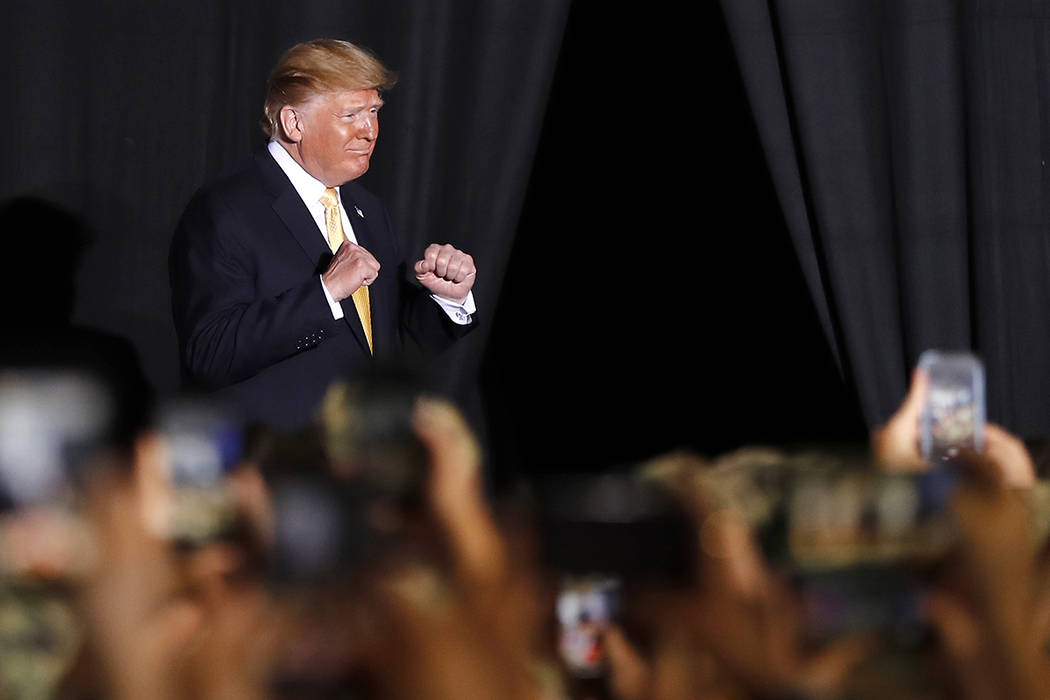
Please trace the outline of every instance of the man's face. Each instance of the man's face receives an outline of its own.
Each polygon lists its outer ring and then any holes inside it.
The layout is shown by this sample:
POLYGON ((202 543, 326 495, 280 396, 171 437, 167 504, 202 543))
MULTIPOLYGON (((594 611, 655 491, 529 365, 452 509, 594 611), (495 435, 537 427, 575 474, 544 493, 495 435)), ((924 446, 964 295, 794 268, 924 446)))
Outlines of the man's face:
POLYGON ((329 187, 337 186, 359 177, 367 171, 379 131, 378 112, 383 103, 376 89, 331 92, 316 96, 299 109, 300 138, 298 147, 301 163, 308 172, 329 187))

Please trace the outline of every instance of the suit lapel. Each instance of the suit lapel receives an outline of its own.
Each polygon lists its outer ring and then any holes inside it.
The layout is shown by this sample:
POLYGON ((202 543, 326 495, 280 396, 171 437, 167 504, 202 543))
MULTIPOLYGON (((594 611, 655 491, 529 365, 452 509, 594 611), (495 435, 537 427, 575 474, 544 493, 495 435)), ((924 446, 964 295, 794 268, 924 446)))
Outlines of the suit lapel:
POLYGON ((274 211, 300 245, 318 274, 326 268, 331 254, 308 209, 283 171, 265 147, 256 153, 256 161, 266 189, 273 198, 272 207, 274 211))
MULTIPOLYGON (((331 251, 305 204, 283 171, 267 150, 263 148, 255 157, 262 174, 266 188, 274 198, 272 205, 274 211, 300 245, 315 268, 315 274, 321 274, 327 267, 332 256, 331 251)), ((349 298, 339 303, 343 310, 344 320, 365 352, 369 353, 367 340, 361 323, 352 300, 349 298)), ((357 222, 353 221, 355 233, 359 235, 357 222)))
POLYGON ((273 202, 273 208, 300 245, 310 260, 315 265, 318 275, 326 268, 331 257, 331 252, 305 205, 294 188, 289 185, 288 189, 279 195, 273 202))

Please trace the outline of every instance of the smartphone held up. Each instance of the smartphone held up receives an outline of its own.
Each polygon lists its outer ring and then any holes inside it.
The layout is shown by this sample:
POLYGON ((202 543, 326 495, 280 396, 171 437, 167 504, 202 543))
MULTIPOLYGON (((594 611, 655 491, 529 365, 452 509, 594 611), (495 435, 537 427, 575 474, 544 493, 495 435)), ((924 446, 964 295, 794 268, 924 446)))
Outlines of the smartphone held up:
POLYGON ((692 555, 692 528, 687 516, 668 491, 634 474, 564 474, 545 479, 537 488, 540 546, 544 568, 556 584, 557 651, 571 683, 573 698, 610 698, 608 659, 603 637, 611 624, 633 631, 646 626, 645 614, 634 604, 646 593, 690 584, 697 563, 692 555))
POLYGON ((928 377, 928 389, 920 421, 920 450, 924 459, 933 463, 951 460, 962 450, 982 451, 984 441, 985 409, 985 379, 983 365, 977 357, 970 353, 927 350, 919 358, 918 369, 928 377))

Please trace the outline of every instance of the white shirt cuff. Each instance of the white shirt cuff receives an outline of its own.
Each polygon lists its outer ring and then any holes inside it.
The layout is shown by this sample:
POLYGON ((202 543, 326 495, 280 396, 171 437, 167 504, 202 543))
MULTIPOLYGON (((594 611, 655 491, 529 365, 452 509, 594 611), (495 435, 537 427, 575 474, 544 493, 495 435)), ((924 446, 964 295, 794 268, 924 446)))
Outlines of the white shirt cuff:
POLYGON ((323 279, 319 274, 319 278, 321 281, 321 285, 334 319, 337 320, 342 319, 344 314, 341 306, 339 302, 334 300, 334 299, 324 284, 323 279))
MULTIPOLYGON (((459 325, 467 325, 472 323, 472 314, 476 313, 476 304, 471 290, 463 304, 432 294, 431 298, 437 303, 453 322, 459 325)), ((328 303, 334 319, 338 320, 343 318, 343 311, 340 303, 333 298, 319 275, 323 292, 328 303)))
POLYGON ((459 325, 467 325, 472 323, 472 314, 476 313, 476 307, 472 290, 462 304, 433 294, 431 294, 431 298, 436 301, 453 322, 459 325))

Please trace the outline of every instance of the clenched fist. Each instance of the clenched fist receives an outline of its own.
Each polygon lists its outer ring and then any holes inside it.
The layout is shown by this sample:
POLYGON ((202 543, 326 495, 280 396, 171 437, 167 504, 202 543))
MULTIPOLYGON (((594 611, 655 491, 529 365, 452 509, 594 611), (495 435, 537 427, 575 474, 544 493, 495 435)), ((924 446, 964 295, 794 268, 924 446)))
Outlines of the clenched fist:
POLYGON ((477 276, 473 258, 449 244, 431 244, 426 249, 421 260, 415 263, 414 270, 417 280, 433 294, 461 303, 465 301, 477 276))
POLYGON ((327 269, 322 275, 322 280, 330 295, 337 301, 341 301, 351 296, 359 287, 370 285, 377 277, 381 266, 374 256, 366 249, 349 241, 344 241, 334 255, 327 269))

